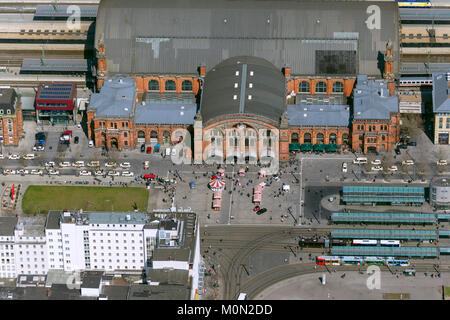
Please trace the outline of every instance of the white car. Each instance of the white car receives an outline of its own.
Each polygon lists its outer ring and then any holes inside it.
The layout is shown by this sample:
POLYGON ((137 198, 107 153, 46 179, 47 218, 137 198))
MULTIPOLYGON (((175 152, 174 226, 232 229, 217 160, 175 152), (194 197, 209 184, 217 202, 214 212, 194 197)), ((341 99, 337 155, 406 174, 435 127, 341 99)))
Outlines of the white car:
POLYGON ((71 163, 67 161, 63 162, 60 162, 59 165, 61 167, 70 167, 71 165, 71 163))
POLYGON ((122 176, 127 177, 133 177, 134 175, 134 173, 129 171, 123 171, 122 174, 122 176))
POLYGON ((397 166, 394 165, 390 167, 386 170, 391 171, 398 171, 398 170, 397 166))
POLYGON ((145 170, 149 168, 150 162, 151 161, 144 161, 144 168, 145 170))
POLYGON ((100 161, 89 161, 91 162, 87 163, 87 166, 90 167, 100 167, 100 161))
POLYGON ((4 169, 3 172, 4 175, 12 175, 16 174, 16 170, 10 169, 4 169))
POLYGON ((4 159, 6 157, 2 154, 0 154, 0 159, 4 159))
POLYGON ((73 163, 73 166, 76 167, 84 167, 85 165, 84 161, 77 161, 73 163))
POLYGON ((48 170, 48 174, 51 175, 59 175, 60 174, 58 170, 50 169, 52 170, 48 170))
POLYGON ((79 175, 82 176, 91 176, 92 173, 91 172, 86 170, 83 170, 79 172, 79 175))
POLYGON ((105 165, 105 167, 115 167, 118 165, 114 162, 107 162, 105 165))
POLYGON ((377 159, 373 160, 371 162, 372 165, 380 165, 381 164, 381 160, 377 159))
POLYGON ((12 154, 8 156, 8 159, 11 160, 16 160, 20 159, 20 156, 15 154, 12 154))
POLYGON ((110 176, 118 176, 121 174, 119 172, 115 171, 108 171, 107 175, 110 176))
POLYGON ((437 163, 437 165, 447 165, 447 160, 438 160, 437 163))
POLYGON ((15 173, 22 175, 29 174, 29 171, 25 169, 20 169, 15 173))
POLYGON ((103 170, 98 170, 94 172, 94 175, 97 176, 103 176, 104 174, 103 170))
POLYGON ((93 146, 94 148, 94 143, 91 139, 88 143, 88 147, 92 148, 93 146))
POLYGON ((23 156, 23 159, 27 160, 31 160, 35 159, 36 155, 35 157, 35 154, 27 154, 23 156))
POLYGON ((54 167, 55 166, 55 162, 51 161, 47 162, 45 162, 44 166, 47 167, 54 167))
POLYGON ((33 146, 32 150, 35 151, 44 151, 45 149, 46 148, 42 145, 35 145, 37 146, 33 146))
POLYGON ((120 164, 120 167, 125 168, 130 168, 131 166, 132 165, 128 162, 124 162, 120 164))
POLYGON ((39 169, 34 169, 29 172, 33 175, 42 175, 43 173, 43 171, 39 169))
POLYGON ((402 162, 402 165, 414 165, 414 161, 412 160, 406 160, 402 162))
POLYGON ((380 166, 375 166, 370 169, 373 171, 381 171, 384 169, 380 166))
POLYGON ((347 164, 345 161, 342 165, 342 172, 345 173, 347 172, 347 164))

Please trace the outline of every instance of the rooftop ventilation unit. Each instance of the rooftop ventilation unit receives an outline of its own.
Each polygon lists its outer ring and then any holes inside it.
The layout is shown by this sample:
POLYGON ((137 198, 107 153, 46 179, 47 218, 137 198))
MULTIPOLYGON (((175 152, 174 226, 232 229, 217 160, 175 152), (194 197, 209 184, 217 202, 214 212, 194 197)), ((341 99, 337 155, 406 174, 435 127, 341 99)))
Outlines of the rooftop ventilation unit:
POLYGON ((183 110, 182 112, 181 110, 180 115, 183 116, 184 114, 183 110))
POLYGON ((248 100, 252 100, 252 95, 248 95, 248 100))
POLYGON ((238 76, 239 76, 239 71, 236 71, 235 75, 238 76))
POLYGON ((234 88, 238 88, 238 83, 235 83, 234 86, 234 88))
POLYGON ((254 75, 254 71, 250 71, 250 76, 253 76, 254 75))
POLYGON ((251 83, 249 83, 249 88, 253 88, 253 84, 251 83))
POLYGON ((233 100, 237 100, 237 95, 234 95, 233 98, 233 100))

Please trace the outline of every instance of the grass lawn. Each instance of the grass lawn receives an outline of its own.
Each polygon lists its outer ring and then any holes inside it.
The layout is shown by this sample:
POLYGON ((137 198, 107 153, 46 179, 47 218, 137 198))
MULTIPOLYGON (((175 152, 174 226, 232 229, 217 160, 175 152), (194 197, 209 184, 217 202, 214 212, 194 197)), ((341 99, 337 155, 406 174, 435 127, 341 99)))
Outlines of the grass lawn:
POLYGON ((445 297, 450 297, 450 286, 449 288, 448 286, 444 288, 444 293, 445 297))
POLYGON ((94 187, 72 186, 31 186, 27 188, 22 201, 22 209, 25 214, 36 214, 40 208, 40 213, 47 214, 49 210, 61 210, 66 209, 71 210, 78 209, 82 209, 86 211, 133 211, 135 203, 140 212, 144 212, 147 210, 148 198, 148 190, 144 188, 94 187))

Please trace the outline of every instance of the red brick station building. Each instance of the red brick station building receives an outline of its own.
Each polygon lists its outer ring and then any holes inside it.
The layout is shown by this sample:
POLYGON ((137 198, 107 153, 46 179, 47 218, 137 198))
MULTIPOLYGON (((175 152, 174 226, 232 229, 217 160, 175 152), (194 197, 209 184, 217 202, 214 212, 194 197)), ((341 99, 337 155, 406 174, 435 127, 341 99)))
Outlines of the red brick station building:
MULTIPOLYGON (((394 82, 398 50, 396 27, 372 31, 365 26, 366 5, 357 1, 351 9, 338 1, 326 0, 331 4, 324 7, 307 0, 299 4, 288 1, 254 1, 259 6, 252 6, 249 1, 232 1, 221 0, 190 2, 190 7, 184 8, 181 2, 167 0, 171 5, 152 6, 153 1, 130 0, 125 3, 115 0, 103 0, 100 5, 96 25, 97 75, 99 92, 92 95, 87 112, 89 138, 94 141, 96 147, 104 146, 124 150, 138 147, 159 145, 163 148, 187 136, 181 132, 189 132, 193 149, 192 157, 197 164, 211 156, 260 158, 262 149, 269 150, 267 156, 278 154, 280 160, 289 160, 289 151, 351 149, 358 152, 380 152, 392 149, 399 138, 400 116, 394 82), (370 49, 372 40, 385 49, 383 71, 379 71, 377 52, 370 49), (300 21, 319 25, 314 34, 297 27, 300 21), (337 16, 344 13, 350 17, 362 16, 361 21, 355 18, 340 20, 316 18, 324 15, 337 16), (225 10, 219 15, 214 9, 225 4, 239 7, 240 15, 234 10, 225 10), (273 146, 267 138, 278 133, 279 144, 273 146), (200 8, 209 21, 195 18, 200 8), (239 134, 237 129, 244 129, 244 139, 235 139, 239 134), (298 15, 295 20, 286 12, 294 10, 298 15), (123 16, 110 23, 121 11, 123 16), (132 29, 127 21, 134 21, 132 29), (297 42, 293 37, 305 39, 297 42)), ((395 14, 397 7, 393 4, 382 4, 383 14, 395 14)))

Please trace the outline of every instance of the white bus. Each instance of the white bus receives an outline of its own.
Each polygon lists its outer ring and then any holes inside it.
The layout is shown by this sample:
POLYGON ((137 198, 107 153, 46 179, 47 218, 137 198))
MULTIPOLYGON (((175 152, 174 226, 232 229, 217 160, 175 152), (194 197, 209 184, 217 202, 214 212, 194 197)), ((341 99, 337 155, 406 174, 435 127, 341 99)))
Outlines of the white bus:
POLYGON ((400 241, 398 240, 380 240, 380 245, 383 246, 399 247, 400 245, 400 241))

